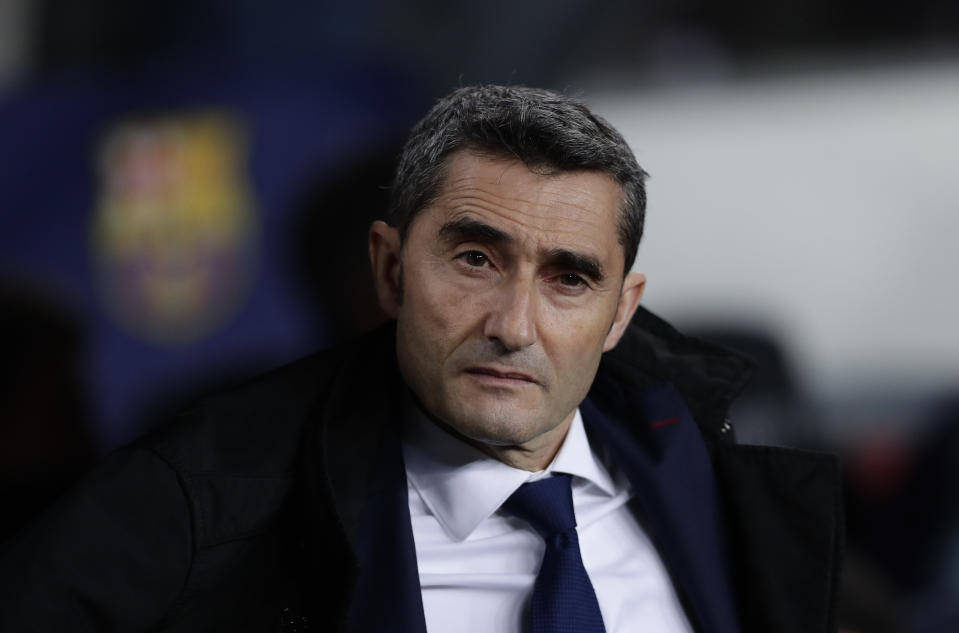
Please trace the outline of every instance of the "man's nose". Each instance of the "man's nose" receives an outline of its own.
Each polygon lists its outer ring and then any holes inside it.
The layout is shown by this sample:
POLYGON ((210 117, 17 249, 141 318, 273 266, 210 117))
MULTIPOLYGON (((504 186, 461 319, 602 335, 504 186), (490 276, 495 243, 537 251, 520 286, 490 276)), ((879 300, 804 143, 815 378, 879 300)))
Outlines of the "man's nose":
POLYGON ((538 298, 536 294, 535 281, 516 278, 502 281, 494 290, 491 304, 484 328, 484 335, 488 338, 497 340, 507 351, 515 351, 533 344, 537 339, 536 313, 538 306, 538 298))

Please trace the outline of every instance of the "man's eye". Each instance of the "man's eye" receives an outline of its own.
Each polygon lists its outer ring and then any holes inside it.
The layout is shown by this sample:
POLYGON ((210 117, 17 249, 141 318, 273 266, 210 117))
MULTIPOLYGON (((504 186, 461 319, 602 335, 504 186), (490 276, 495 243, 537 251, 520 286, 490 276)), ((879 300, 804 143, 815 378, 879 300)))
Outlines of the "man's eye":
POLYGON ((484 266, 488 264, 488 258, 484 253, 477 251, 468 251, 460 255, 460 256, 469 266, 478 267, 484 266))
POLYGON ((587 285, 585 280, 579 275, 571 273, 565 273, 567 274, 560 275, 558 279, 561 285, 573 288, 579 287, 587 285))

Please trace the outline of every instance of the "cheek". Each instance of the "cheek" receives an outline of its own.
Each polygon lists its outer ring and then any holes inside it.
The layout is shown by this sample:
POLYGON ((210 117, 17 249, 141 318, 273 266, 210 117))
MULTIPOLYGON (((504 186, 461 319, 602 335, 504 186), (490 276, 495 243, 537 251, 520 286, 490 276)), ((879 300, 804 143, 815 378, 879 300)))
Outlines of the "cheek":
POLYGON ((568 345, 588 348, 597 342, 605 338, 612 320, 612 314, 605 302, 601 304, 597 301, 571 308, 551 307, 547 300, 542 303, 548 307, 541 313, 541 321, 547 332, 555 332, 567 340, 568 345))
POLYGON ((479 299, 477 293, 469 293, 444 279, 443 272, 427 268, 424 273, 408 276, 406 281, 403 317, 411 328, 421 334, 421 343, 434 355, 444 343, 459 338, 463 330, 469 330, 471 316, 478 313, 477 303, 479 299))
POLYGON ((421 268, 422 273, 420 282, 424 297, 434 306, 455 318, 460 316, 467 305, 480 303, 487 294, 490 288, 490 280, 466 277, 448 262, 438 259, 429 262, 421 268))
POLYGON ((559 371, 575 375, 598 363, 609 327, 609 321, 604 312, 581 314, 566 312, 551 314, 541 330, 545 344, 559 371))

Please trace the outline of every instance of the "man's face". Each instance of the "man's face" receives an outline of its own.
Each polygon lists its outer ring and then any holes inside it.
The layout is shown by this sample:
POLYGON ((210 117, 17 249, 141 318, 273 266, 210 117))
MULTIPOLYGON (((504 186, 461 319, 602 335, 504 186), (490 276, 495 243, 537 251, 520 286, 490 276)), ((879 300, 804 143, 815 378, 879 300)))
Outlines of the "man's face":
POLYGON ((378 222, 371 231, 371 251, 381 304, 397 321, 397 357, 402 376, 427 411, 459 433, 486 447, 509 446, 536 449, 561 442, 578 404, 583 400, 594 378, 602 352, 615 346, 638 303, 644 281, 641 274, 623 275, 624 255, 616 234, 622 197, 621 186, 600 172, 560 172, 553 175, 534 174, 520 161, 489 158, 465 150, 448 157, 444 181, 436 201, 414 218, 402 247, 395 229, 378 222))

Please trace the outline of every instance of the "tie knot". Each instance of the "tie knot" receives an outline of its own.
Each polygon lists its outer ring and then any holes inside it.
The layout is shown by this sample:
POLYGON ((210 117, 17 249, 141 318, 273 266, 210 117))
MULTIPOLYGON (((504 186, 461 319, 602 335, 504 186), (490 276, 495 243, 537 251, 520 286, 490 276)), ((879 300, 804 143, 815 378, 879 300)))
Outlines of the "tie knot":
POLYGON ((524 484, 511 495, 501 507, 509 513, 528 522, 545 540, 576 527, 576 522, 572 499, 571 476, 567 474, 560 474, 524 484))

